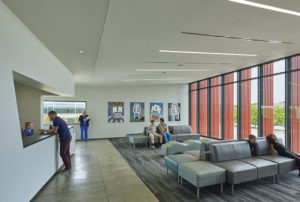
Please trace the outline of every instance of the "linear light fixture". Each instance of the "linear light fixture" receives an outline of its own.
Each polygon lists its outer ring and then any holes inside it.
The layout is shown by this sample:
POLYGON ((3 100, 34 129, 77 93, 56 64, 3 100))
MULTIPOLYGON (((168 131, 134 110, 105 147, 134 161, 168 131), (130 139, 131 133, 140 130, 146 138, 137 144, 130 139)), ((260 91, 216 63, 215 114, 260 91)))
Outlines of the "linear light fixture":
POLYGON ((298 16, 300 16, 300 12, 292 11, 293 10, 284 9, 268 5, 258 3, 245 0, 229 0, 229 1, 242 4, 255 7, 261 8, 274 11, 287 14, 298 16))
POLYGON ((294 44, 290 42, 281 41, 277 40, 266 40, 262 39, 248 38, 239 37, 226 35, 212 34, 201 33, 189 32, 182 32, 182 34, 191 35, 201 36, 208 37, 223 38, 237 40, 249 41, 256 42, 263 42, 275 44, 294 44))
POLYGON ((183 51, 167 50, 159 50, 159 52, 166 53, 175 53, 192 54, 197 54, 212 55, 216 55, 233 56, 242 56, 251 57, 255 57, 258 55, 254 54, 247 54, 231 53, 226 53, 210 52, 203 52, 187 51, 183 51))
POLYGON ((139 79, 127 79, 123 80, 124 82, 139 81, 167 81, 180 80, 184 80, 184 78, 141 78, 139 79))
POLYGON ((137 69, 134 71, 141 72, 197 72, 210 71, 212 70, 204 69, 137 69))

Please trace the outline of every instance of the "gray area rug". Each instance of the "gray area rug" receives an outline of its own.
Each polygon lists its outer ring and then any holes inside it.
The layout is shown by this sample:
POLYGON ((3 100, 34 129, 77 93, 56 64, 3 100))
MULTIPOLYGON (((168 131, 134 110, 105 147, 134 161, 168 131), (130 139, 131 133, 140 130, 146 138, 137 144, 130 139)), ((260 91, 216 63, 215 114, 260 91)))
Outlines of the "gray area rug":
POLYGON ((300 177, 298 177, 298 171, 294 171, 280 176, 280 180, 279 184, 272 184, 272 177, 237 185, 236 186, 235 194, 231 196, 231 188, 228 184, 224 186, 224 193, 221 194, 219 185, 206 187, 200 189, 200 198, 197 200, 196 193, 196 188, 188 183, 184 181, 183 186, 177 183, 177 176, 171 170, 167 176, 163 157, 159 156, 159 149, 153 150, 146 147, 138 147, 134 148, 130 146, 125 142, 125 138, 114 138, 110 140, 117 150, 146 185, 161 202, 204 201, 212 201, 216 202, 221 201, 268 201, 281 201, 290 202, 300 201, 300 177))

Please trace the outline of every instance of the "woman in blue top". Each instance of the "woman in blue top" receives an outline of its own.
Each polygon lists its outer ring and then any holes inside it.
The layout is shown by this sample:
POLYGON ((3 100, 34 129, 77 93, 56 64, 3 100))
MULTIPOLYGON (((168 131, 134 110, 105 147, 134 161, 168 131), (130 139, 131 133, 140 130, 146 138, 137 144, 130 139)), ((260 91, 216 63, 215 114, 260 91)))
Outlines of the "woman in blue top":
POLYGON ((32 136, 34 134, 34 130, 33 129, 32 130, 33 126, 32 122, 25 122, 25 128, 22 132, 22 135, 27 136, 32 136))
POLYGON ((79 118, 81 133, 81 141, 87 141, 88 139, 88 131, 89 123, 90 119, 88 114, 87 116, 87 112, 85 110, 82 112, 82 116, 81 114, 79 118))

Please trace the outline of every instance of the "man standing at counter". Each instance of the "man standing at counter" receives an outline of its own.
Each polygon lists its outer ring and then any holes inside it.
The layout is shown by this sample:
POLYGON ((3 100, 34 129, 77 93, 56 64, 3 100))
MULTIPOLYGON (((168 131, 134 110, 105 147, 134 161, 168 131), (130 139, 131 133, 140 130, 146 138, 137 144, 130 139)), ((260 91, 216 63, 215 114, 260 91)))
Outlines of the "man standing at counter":
POLYGON ((59 172, 62 174, 66 174, 71 172, 71 163, 70 148, 70 144, 72 137, 67 124, 64 120, 57 116, 57 113, 54 111, 50 111, 48 114, 50 120, 53 121, 53 128, 49 130, 39 129, 40 133, 48 133, 50 134, 57 133, 59 134, 60 146, 60 155, 62 159, 65 166, 65 169, 59 172))

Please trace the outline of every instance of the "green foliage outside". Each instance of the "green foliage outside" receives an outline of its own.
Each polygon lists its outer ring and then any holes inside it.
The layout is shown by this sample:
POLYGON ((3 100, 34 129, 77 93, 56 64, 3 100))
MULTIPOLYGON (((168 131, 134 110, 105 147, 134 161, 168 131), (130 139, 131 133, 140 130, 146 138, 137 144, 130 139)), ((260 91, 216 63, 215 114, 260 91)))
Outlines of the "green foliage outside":
MULTIPOLYGON (((284 126, 285 124, 285 109, 283 106, 284 102, 273 107, 273 112, 274 126, 284 126)), ((258 112, 257 103, 255 103, 251 105, 251 123, 254 128, 257 128, 258 124, 258 112)), ((237 123, 237 106, 234 106, 234 123, 237 123)))

